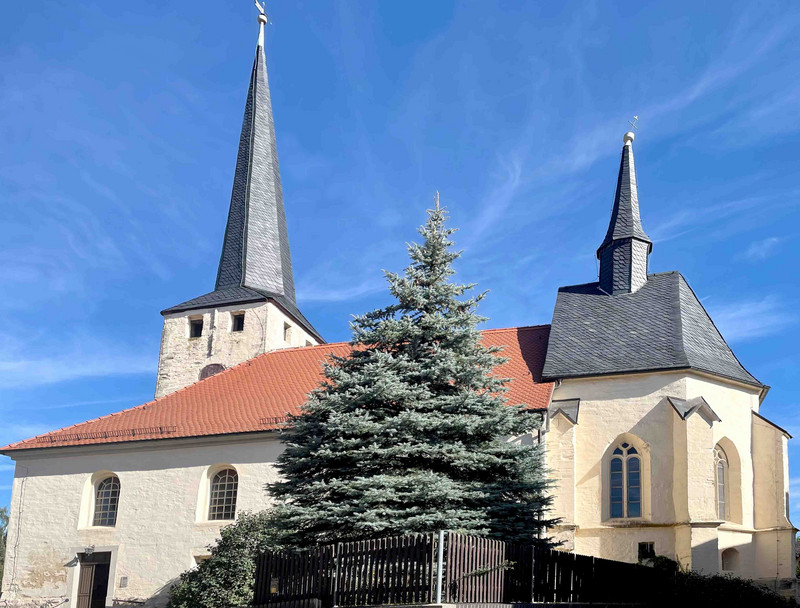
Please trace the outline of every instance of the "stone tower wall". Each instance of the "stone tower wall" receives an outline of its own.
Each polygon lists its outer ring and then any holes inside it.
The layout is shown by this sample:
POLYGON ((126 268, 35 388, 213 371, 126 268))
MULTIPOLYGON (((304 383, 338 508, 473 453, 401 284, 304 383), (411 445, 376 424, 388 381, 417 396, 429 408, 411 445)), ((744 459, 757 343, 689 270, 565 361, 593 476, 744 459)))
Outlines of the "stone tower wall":
POLYGON ((164 316, 155 398, 158 398, 198 381, 202 369, 211 364, 219 364, 227 368, 245 361, 265 352, 282 348, 315 345, 319 342, 304 330, 302 326, 271 302, 258 302, 176 313, 164 316), (190 320, 203 318, 203 331, 200 337, 190 338, 190 320), (244 331, 232 332, 233 313, 245 312, 244 331), (287 337, 284 330, 287 324, 290 328, 287 337))

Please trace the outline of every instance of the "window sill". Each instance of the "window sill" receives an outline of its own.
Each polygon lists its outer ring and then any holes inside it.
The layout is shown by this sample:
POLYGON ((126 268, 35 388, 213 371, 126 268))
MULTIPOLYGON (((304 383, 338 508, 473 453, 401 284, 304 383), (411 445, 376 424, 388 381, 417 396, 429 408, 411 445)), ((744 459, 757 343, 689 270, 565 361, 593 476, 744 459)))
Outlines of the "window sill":
POLYGON ((605 526, 614 527, 634 527, 651 524, 650 519, 641 517, 635 518, 626 518, 611 518, 607 519, 602 522, 605 526))
POLYGON ((204 520, 195 522, 195 525, 199 527, 209 527, 207 528, 215 527, 219 527, 229 525, 235 522, 235 519, 228 519, 224 520, 204 520))
POLYGON ((112 531, 117 529, 117 526, 98 526, 91 525, 87 526, 79 526, 77 529, 80 531, 112 531))

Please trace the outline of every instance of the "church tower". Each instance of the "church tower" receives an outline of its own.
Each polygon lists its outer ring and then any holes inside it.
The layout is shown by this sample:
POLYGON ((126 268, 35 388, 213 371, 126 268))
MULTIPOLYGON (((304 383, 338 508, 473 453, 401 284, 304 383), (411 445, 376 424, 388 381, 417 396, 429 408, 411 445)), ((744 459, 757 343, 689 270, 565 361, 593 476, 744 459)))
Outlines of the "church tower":
POLYGON ((634 138, 633 131, 625 134, 611 219, 607 233, 597 252, 597 257, 600 261, 600 289, 611 295, 615 295, 635 292, 647 282, 648 257, 652 249, 652 243, 642 228, 640 215, 632 145, 634 138))
POLYGON ((228 217, 214 291, 162 311, 164 319, 155 397, 163 396, 264 352, 280 348, 318 344, 325 341, 297 308, 292 267, 278 161, 276 141, 264 49, 264 27, 268 18, 263 13, 259 15, 259 34, 245 108, 228 217))

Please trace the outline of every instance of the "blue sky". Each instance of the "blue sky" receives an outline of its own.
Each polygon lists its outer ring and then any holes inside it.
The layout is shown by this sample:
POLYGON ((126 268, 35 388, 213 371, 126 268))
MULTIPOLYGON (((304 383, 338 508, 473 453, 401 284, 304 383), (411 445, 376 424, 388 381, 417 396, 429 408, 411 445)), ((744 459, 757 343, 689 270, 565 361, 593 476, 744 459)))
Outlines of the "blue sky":
MULTIPOLYGON (((381 269, 399 270, 406 264, 404 242, 412 240, 436 189, 450 209, 464 255, 459 276, 492 291, 482 308, 493 327, 549 323, 557 287, 595 280, 597 248, 607 227, 623 135, 633 114, 640 116, 635 149, 644 227, 654 241, 652 271, 681 270, 748 369, 772 388, 761 413, 800 436, 797 393, 800 318, 796 269, 800 260, 800 58, 796 45, 800 8, 796 3, 732 2, 616 3, 273 1, 266 45, 285 197, 300 307, 329 341, 348 339, 348 316, 387 303, 381 269)), ((160 310, 212 289, 226 217, 245 96, 257 34, 255 9, 250 1, 200 2, 17 2, 4 7, 0 52, 0 286, 0 445, 147 401, 153 394, 161 325, 160 310)), ((791 441, 795 520, 800 523, 800 440, 791 441)), ((8 503, 13 469, 11 460, 0 456, 0 505, 8 503)))

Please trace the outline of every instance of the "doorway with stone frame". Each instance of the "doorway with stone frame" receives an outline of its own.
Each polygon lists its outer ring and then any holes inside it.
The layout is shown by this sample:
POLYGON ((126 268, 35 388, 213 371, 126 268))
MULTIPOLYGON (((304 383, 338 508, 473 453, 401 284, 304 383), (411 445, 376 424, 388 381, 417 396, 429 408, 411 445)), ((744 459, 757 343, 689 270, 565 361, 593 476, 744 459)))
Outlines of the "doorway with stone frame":
POLYGON ((91 553, 78 553, 80 567, 78 583, 77 608, 105 608, 110 575, 111 552, 93 552, 91 553))

